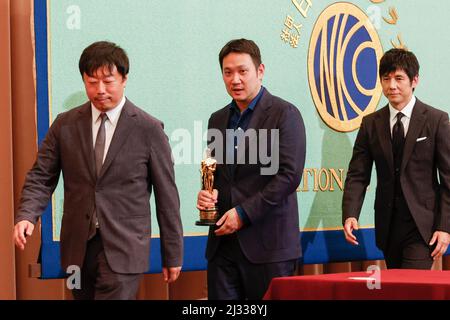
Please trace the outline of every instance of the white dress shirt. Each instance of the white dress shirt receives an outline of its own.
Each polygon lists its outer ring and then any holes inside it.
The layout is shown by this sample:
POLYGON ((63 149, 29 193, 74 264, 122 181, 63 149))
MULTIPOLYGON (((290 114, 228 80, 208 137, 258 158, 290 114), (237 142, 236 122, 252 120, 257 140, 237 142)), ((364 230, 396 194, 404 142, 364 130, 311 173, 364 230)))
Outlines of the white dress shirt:
POLYGON ((411 117, 414 106, 416 102, 416 98, 413 94, 412 98, 408 104, 400 111, 399 111, 393 107, 390 103, 389 105, 390 115, 390 120, 391 138, 393 129, 394 126, 397 121, 397 114, 400 112, 404 115, 401 119, 404 129, 405 138, 408 130, 411 117))
MULTIPOLYGON (((105 159, 113 136, 115 131, 120 114, 126 101, 125 96, 123 96, 121 102, 117 106, 110 110, 106 112, 107 118, 105 125, 105 148, 103 158, 103 163, 105 159)), ((95 150, 95 143, 97 135, 101 122, 100 116, 101 112, 91 103, 92 117, 92 127, 93 147, 95 150)))

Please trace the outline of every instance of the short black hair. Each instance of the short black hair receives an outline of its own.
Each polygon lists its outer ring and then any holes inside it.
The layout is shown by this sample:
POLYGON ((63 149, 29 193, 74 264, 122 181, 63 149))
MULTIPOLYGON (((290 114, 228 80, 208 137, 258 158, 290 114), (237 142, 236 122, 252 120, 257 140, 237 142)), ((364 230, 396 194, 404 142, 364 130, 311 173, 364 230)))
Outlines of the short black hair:
POLYGON ((413 52, 403 49, 394 48, 387 51, 382 57, 380 61, 379 72, 379 76, 380 78, 388 74, 397 70, 404 70, 408 77, 412 83, 413 78, 419 75, 419 63, 416 57, 413 52))
POLYGON ((223 65, 223 59, 229 54, 233 52, 241 53, 245 53, 250 55, 256 68, 257 69, 261 63, 261 56, 259 48, 254 41, 242 38, 240 39, 235 39, 228 42, 221 50, 219 54, 219 62, 222 71, 223 65))
POLYGON ((80 57, 79 64, 79 69, 81 76, 85 73, 91 77, 96 70, 102 67, 108 67, 111 72, 114 66, 115 66, 120 74, 125 78, 129 71, 129 60, 125 50, 114 43, 106 41, 98 41, 100 42, 95 42, 85 48, 80 57))

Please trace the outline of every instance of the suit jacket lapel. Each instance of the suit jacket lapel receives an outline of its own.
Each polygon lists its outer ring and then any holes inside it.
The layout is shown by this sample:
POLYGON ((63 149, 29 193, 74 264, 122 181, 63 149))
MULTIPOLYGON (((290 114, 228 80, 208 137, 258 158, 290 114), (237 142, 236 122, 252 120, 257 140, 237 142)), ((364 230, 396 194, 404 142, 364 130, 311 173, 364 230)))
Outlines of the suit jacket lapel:
POLYGON ((212 124, 212 127, 218 129, 222 134, 224 138, 224 145, 225 143, 226 130, 228 125, 228 120, 230 116, 230 107, 228 106, 222 110, 221 114, 217 117, 219 121, 217 122, 219 123, 212 124))
POLYGON ((215 156, 219 163, 219 165, 223 166, 225 175, 228 179, 230 177, 230 173, 226 164, 226 156, 227 152, 226 145, 227 140, 226 135, 226 130, 228 125, 228 121, 230 114, 230 107, 228 104, 226 107, 222 109, 218 115, 213 119, 218 119, 212 123, 210 123, 211 128, 215 129, 220 130, 222 139, 222 145, 220 146, 222 149, 222 159, 217 159, 217 153, 215 156))
POLYGON ((411 117, 405 142, 403 153, 402 163, 401 167, 401 171, 403 171, 414 149, 415 144, 418 137, 425 123, 426 118, 425 114, 424 114, 426 110, 421 102, 417 98, 411 117))
POLYGON ((258 103, 255 107, 254 112, 251 119, 249 124, 248 129, 257 129, 261 128, 263 124, 269 115, 268 110, 271 107, 272 103, 272 98, 271 94, 266 90, 268 89, 264 89, 265 91, 262 95, 259 102, 258 103))
POLYGON ((136 113, 134 112, 132 103, 127 99, 122 110, 115 130, 104 162, 99 177, 100 179, 107 170, 125 142, 132 131, 135 127, 135 119, 136 113))
POLYGON ((392 144, 390 131, 390 116, 389 107, 385 106, 378 115, 377 120, 376 118, 375 124, 380 143, 384 156, 388 163, 391 173, 394 169, 393 161, 392 144))
POLYGON ((79 117, 76 126, 77 126, 80 139, 81 148, 91 176, 94 182, 96 180, 95 165, 94 152, 93 148, 92 127, 92 117, 91 106, 90 102, 88 102, 82 106, 79 111, 79 117))
POLYGON ((257 146, 257 141, 259 132, 258 131, 263 125, 265 121, 269 115, 269 109, 272 104, 272 97, 270 93, 269 93, 266 88, 260 99, 255 107, 254 111, 247 129, 251 129, 255 130, 256 135, 251 135, 247 144, 244 138, 238 146, 239 151, 245 144, 245 152, 237 153, 241 156, 237 159, 237 163, 241 163, 243 159, 241 158, 246 155, 250 146, 253 145, 257 146))

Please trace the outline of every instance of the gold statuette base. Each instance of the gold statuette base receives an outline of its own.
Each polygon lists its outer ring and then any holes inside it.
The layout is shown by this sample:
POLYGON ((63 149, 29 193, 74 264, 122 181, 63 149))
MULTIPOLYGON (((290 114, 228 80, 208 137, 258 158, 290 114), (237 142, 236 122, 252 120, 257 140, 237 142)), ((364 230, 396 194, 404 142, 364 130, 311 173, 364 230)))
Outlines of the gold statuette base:
POLYGON ((217 207, 213 207, 204 210, 200 210, 200 220, 195 223, 196 225, 201 226, 210 226, 215 225, 218 219, 218 209, 217 207))

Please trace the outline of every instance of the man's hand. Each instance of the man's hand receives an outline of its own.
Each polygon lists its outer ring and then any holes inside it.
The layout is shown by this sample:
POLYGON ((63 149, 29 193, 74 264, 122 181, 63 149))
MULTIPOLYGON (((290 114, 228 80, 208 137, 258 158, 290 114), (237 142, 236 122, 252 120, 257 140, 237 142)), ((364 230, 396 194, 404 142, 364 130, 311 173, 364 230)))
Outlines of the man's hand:
POLYGON ((13 237, 15 244, 19 249, 24 250, 26 242, 26 236, 31 236, 33 232, 34 228, 34 225, 30 222, 26 220, 24 220, 19 222, 15 225, 13 233, 13 237))
POLYGON ((344 231, 346 241, 354 245, 358 245, 357 239, 355 235, 353 234, 353 230, 357 230, 359 229, 357 220, 355 219, 357 218, 350 217, 345 220, 344 227, 343 231, 344 231))
POLYGON ((204 210, 209 208, 214 207, 217 202, 218 194, 218 190, 214 189, 212 194, 210 193, 206 190, 201 190, 198 194, 197 204, 197 208, 200 210, 204 210))
POLYGON ((447 250, 450 241, 450 237, 449 233, 442 231, 435 231, 431 240, 429 244, 430 246, 434 245, 437 242, 436 246, 434 250, 431 254, 431 255, 434 261, 435 260, 441 257, 447 250))
POLYGON ((162 268, 164 280, 166 283, 170 283, 175 282, 178 278, 180 274, 181 270, 181 266, 179 267, 168 267, 170 268, 164 267, 162 268))
POLYGON ((217 221, 216 225, 221 227, 219 229, 215 230, 215 235, 220 236, 234 233, 235 232, 242 228, 243 224, 243 223, 238 214, 235 208, 233 208, 229 210, 217 221))

